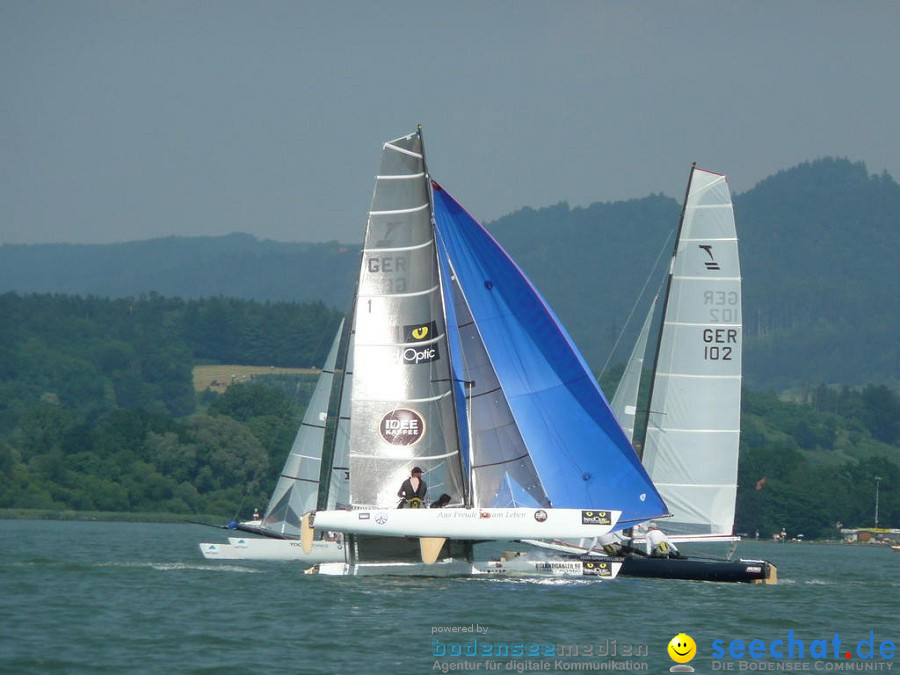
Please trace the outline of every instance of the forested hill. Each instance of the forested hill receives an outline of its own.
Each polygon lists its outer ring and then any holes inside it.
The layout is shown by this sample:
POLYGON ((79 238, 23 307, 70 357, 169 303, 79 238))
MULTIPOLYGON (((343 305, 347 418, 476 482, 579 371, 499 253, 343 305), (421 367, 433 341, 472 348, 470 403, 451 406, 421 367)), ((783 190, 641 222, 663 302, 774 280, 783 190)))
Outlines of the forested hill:
MULTIPOLYGON (((900 385, 900 313, 897 299, 900 295, 900 186, 887 174, 871 176, 863 164, 840 159, 821 159, 780 172, 734 198, 744 280, 745 382, 751 388, 780 390, 819 383, 900 385)), ((220 296, 265 300, 319 301, 342 310, 348 306, 358 266, 360 245, 275 243, 243 235, 206 238, 175 238, 102 246, 50 245, 0 245, 0 291, 54 292, 111 297, 133 296, 152 291, 185 298, 220 296)), ((634 200, 571 209, 565 204, 539 209, 525 208, 487 225, 546 296, 596 371, 602 367, 660 251, 666 261, 672 245, 665 242, 677 225, 680 203, 660 195, 634 200)), ((645 309, 641 304, 612 362, 624 361, 645 309)), ((654 287, 665 265, 660 266, 650 287, 654 287)))
POLYGON ((900 386, 900 199, 900 187, 888 174, 869 176, 864 165, 829 159, 782 171, 736 199, 745 293, 744 320, 748 341, 749 385, 780 388, 795 382, 823 381, 855 384, 878 381, 900 386))
POLYGON ((350 247, 333 242, 320 244, 303 244, 262 241, 244 233, 217 237, 170 237, 145 241, 104 245, 49 244, 0 246, 0 291, 76 294, 113 298, 121 298, 153 292, 163 296, 190 299, 218 296, 265 301, 323 302, 330 307, 345 308, 350 303, 359 261, 359 246, 350 247))
MULTIPOLYGON (((250 516, 251 508, 264 506, 280 474, 316 379, 315 373, 277 374, 267 367, 321 365, 340 317, 322 304, 268 303, 218 298, 185 301, 150 294, 133 300, 0 293, 0 509, 156 512, 250 516), (192 367, 201 364, 254 364, 263 366, 248 384, 234 380, 224 392, 192 381, 192 367)), ((869 385, 859 391, 817 386, 806 403, 787 402, 768 392, 744 391, 737 524, 738 531, 768 534, 783 528, 810 536, 836 536, 835 521, 851 526, 871 525, 873 476, 881 480, 881 524, 900 525, 900 395, 884 386, 869 385)))
MULTIPOLYGON (((779 390, 821 382, 858 385, 873 382, 900 385, 900 234, 900 187, 889 175, 870 176, 863 164, 824 158, 783 171, 734 198, 743 277, 745 338, 744 375, 748 388, 779 390)), ((539 210, 523 209, 489 225, 492 232, 536 282, 595 368, 602 366, 660 250, 664 255, 653 281, 663 277, 672 245, 666 242, 678 221, 680 206, 673 200, 658 196, 633 201, 571 209, 564 204, 539 210)), ((638 309, 614 361, 625 361, 649 302, 649 295, 638 309)))

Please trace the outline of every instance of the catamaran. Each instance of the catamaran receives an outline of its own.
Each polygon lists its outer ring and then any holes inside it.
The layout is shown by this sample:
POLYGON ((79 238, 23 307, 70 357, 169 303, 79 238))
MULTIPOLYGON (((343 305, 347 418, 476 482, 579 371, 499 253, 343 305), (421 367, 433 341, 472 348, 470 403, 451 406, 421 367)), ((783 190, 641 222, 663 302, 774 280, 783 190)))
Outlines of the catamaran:
MULTIPOLYGON (((342 321, 318 379, 301 424, 267 507, 261 518, 248 522, 235 523, 227 529, 237 530, 245 534, 228 538, 228 543, 200 543, 199 548, 206 559, 297 560, 313 563, 344 560, 342 536, 336 534, 317 540, 309 551, 304 552, 300 542, 300 519, 302 515, 316 508, 320 485, 322 456, 326 435, 329 403, 334 385, 336 364, 343 326, 342 321)), ((327 492, 332 495, 332 503, 337 503, 347 491, 345 474, 339 467, 328 474, 327 492)))
MULTIPOLYGON (((536 574, 613 578, 622 563, 555 554, 511 553, 492 560, 476 561, 474 545, 485 541, 594 537, 667 514, 665 505, 614 416, 587 364, 542 296, 497 242, 428 174, 420 127, 415 133, 385 143, 369 215, 349 339, 354 367, 349 419, 349 508, 334 508, 324 503, 301 524, 301 539, 307 551, 328 533, 344 533, 344 561, 318 565, 314 571, 327 574, 536 574), (414 466, 422 467, 429 497, 444 496, 442 508, 397 508, 397 489, 414 466)), ((329 470, 327 449, 322 474, 329 470)))
MULTIPOLYGON (((692 167, 663 296, 661 325, 648 355, 646 350, 656 299, 651 307, 611 405, 629 438, 642 452, 642 461, 672 514, 662 522, 671 541, 678 543, 739 541, 733 534, 739 449, 742 354, 741 278, 736 229, 730 192, 724 175, 692 167), (645 356, 653 361, 648 410, 641 425, 635 425, 639 384, 645 356)), ((775 565, 761 560, 717 560, 698 558, 656 558, 628 555, 621 570, 623 575, 727 581, 777 581, 775 565)), ((555 542, 554 549, 583 553, 584 543, 555 542)), ((646 529, 635 527, 633 543, 641 544, 646 529)))

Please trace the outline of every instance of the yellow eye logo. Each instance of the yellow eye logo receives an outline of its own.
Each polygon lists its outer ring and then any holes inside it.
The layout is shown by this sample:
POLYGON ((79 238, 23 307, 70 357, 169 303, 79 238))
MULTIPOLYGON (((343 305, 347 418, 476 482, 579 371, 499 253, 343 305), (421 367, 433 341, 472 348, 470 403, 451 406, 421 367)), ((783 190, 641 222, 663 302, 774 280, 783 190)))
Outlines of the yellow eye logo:
POLYGON ((679 633, 669 642, 667 650, 671 659, 677 663, 683 664, 692 660, 696 654, 696 645, 693 639, 689 636, 683 633, 679 633))
POLYGON ((417 340, 421 340, 425 338, 428 334, 428 326, 421 326, 423 327, 416 328, 412 330, 412 334, 413 338, 417 340))

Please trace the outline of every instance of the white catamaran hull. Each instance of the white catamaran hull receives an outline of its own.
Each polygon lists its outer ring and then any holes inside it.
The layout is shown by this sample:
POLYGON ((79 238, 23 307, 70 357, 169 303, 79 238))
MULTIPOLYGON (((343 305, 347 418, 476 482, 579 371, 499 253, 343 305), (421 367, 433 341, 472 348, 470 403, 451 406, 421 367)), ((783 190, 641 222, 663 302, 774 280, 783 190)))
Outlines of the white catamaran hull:
POLYGON ((382 510, 322 511, 315 513, 313 525, 317 530, 400 537, 438 537, 461 540, 510 540, 526 538, 568 538, 597 537, 609 532, 621 516, 621 511, 606 510, 511 508, 483 508, 461 509, 404 509, 382 510))
POLYGON ((449 559, 430 564, 410 562, 358 563, 330 562, 317 565, 307 572, 333 576, 483 576, 507 578, 569 578, 596 581, 615 579, 623 564, 619 561, 591 561, 560 557, 548 558, 531 558, 524 554, 506 554, 499 559, 471 562, 459 559, 449 559))
POLYGON ((306 573, 333 576, 431 576, 435 577, 468 576, 472 574, 472 563, 466 560, 450 558, 446 560, 441 560, 429 565, 420 562, 398 561, 356 563, 336 562, 323 563, 309 569, 306 573))
POLYGON ((241 538, 231 537, 228 544, 204 543, 198 544, 205 559, 236 560, 289 560, 313 563, 344 561, 343 543, 337 541, 316 540, 309 554, 304 553, 299 540, 272 539, 248 537, 241 538))

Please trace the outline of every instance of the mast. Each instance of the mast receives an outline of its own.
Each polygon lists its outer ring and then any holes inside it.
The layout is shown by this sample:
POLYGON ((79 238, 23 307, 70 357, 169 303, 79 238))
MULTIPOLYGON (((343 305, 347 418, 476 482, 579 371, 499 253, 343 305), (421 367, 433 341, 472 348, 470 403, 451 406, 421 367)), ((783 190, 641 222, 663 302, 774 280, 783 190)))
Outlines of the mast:
POLYGON ((353 322, 355 317, 356 295, 355 289, 350 312, 343 326, 335 367, 335 375, 341 371, 341 377, 335 377, 332 383, 332 389, 328 407, 325 439, 320 467, 319 486, 316 509, 321 510, 327 509, 332 472, 340 422, 341 403, 344 395, 344 386, 347 375, 346 368, 348 361, 353 322), (327 426, 330 420, 334 421, 333 425, 327 426))
POLYGON ((647 402, 648 408, 644 421, 642 433, 640 437, 640 448, 637 452, 638 456, 642 458, 649 425, 656 376, 662 340, 662 333, 668 308, 668 304, 674 271, 675 260, 680 244, 687 204, 696 165, 695 161, 691 166, 676 235, 663 299, 659 330, 656 336, 656 340, 649 392, 647 402))
MULTIPOLYGON (((446 341, 448 362, 453 414, 453 421, 459 446, 463 447, 462 439, 460 435, 460 425, 456 384, 458 382, 454 376, 452 353, 450 342, 450 324, 447 308, 447 299, 444 293, 445 288, 452 290, 452 284, 450 279, 444 279, 444 268, 441 264, 441 258, 438 242, 438 237, 434 214, 433 184, 428 167, 424 141, 421 124, 417 124, 417 130, 420 140, 423 166, 427 185, 427 191, 429 206, 429 220, 434 244, 435 262, 441 289, 441 308, 444 326, 447 333, 446 341)), ((465 478, 463 482, 463 502, 467 507, 472 505, 473 481, 470 455, 467 462, 460 451, 458 459, 461 473, 465 478)), ((466 418, 466 424, 468 439, 466 446, 467 452, 471 455, 471 418, 466 418)), ((469 383, 463 382, 467 388, 466 397, 466 403, 468 407, 469 383)))

